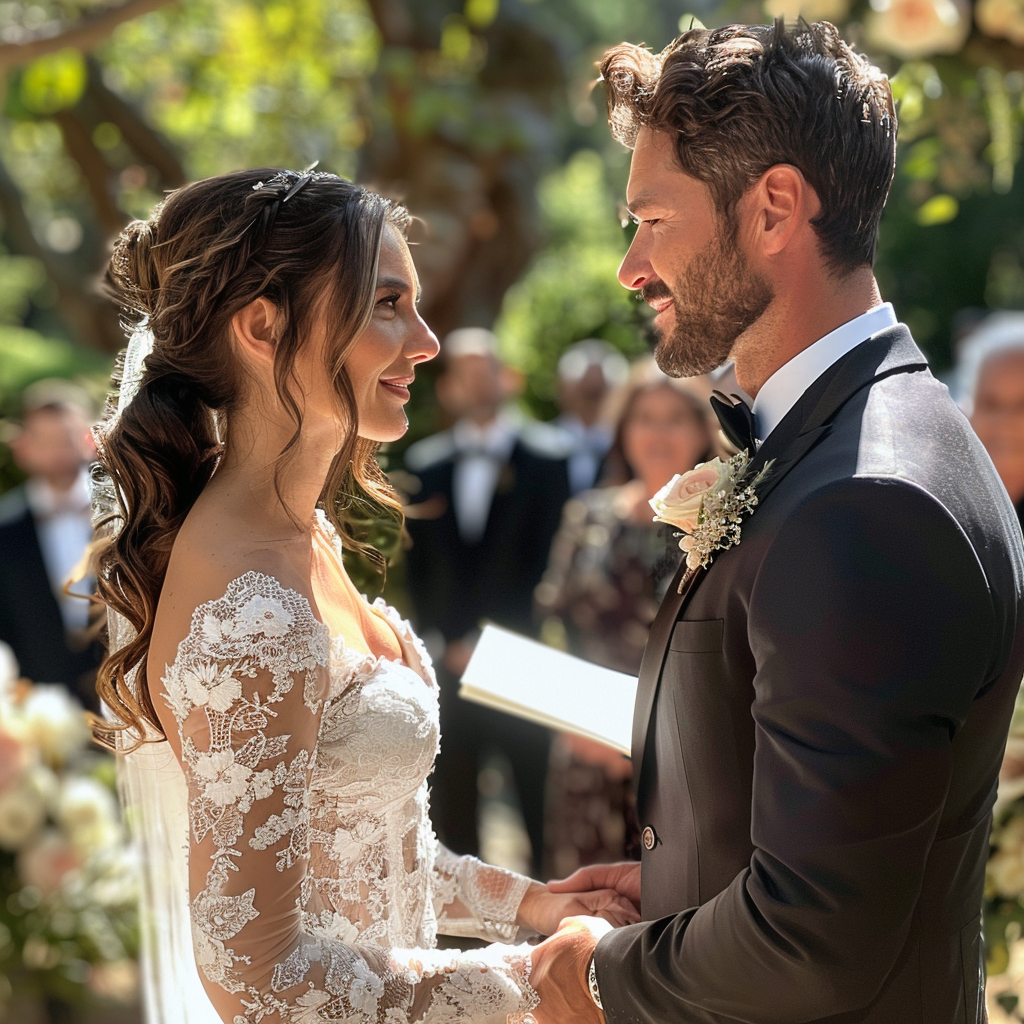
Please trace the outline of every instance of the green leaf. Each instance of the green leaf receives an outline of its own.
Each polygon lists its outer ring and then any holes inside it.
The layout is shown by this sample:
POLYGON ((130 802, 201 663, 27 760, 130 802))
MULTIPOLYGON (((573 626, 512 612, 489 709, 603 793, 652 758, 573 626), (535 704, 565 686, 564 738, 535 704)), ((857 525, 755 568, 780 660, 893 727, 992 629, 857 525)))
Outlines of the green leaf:
POLYGON ((947 223, 955 219, 959 212, 959 204, 956 198, 947 194, 938 194, 926 201, 918 210, 916 216, 917 223, 922 226, 932 226, 947 223))
POLYGON ((21 77, 21 96, 24 106, 34 113, 48 115, 75 105, 84 91, 87 75, 85 60, 78 50, 66 49, 39 59, 28 66, 21 77))

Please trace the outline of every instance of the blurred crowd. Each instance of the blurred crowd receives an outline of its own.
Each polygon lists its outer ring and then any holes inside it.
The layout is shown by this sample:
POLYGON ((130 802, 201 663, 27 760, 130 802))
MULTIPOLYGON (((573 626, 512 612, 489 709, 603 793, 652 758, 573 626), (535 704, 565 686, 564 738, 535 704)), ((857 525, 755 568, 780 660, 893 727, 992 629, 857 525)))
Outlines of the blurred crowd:
MULTIPOLYGON (((480 780, 486 766, 499 757, 520 810, 535 877, 562 877, 584 864, 635 856, 637 837, 628 759, 599 744, 549 731, 457 698, 459 682, 483 625, 490 621, 620 672, 638 673, 649 626, 682 554, 672 528, 655 522, 648 501, 673 476, 713 457, 732 454, 707 401, 714 390, 738 393, 727 369, 719 378, 666 378, 648 358, 631 365, 603 340, 581 340, 563 354, 558 365, 559 416, 546 424, 527 417, 516 403, 524 381, 501 359, 497 339, 488 330, 466 327, 445 338, 435 388, 445 429, 410 446, 403 457, 409 533, 404 577, 413 618, 435 661, 441 688, 443 742, 432 785, 433 818, 440 838, 459 854, 480 852, 480 828, 480 780)), ((26 481, 0 497, 0 641, 10 648, 24 678, 59 685, 84 707, 96 704, 91 682, 99 658, 83 556, 91 535, 88 468, 94 454, 88 427, 96 413, 84 392, 64 381, 43 381, 24 391, 19 417, 5 425, 5 440, 26 481)), ((1024 313, 994 312, 960 341, 958 367, 948 379, 1024 521, 1024 313)))

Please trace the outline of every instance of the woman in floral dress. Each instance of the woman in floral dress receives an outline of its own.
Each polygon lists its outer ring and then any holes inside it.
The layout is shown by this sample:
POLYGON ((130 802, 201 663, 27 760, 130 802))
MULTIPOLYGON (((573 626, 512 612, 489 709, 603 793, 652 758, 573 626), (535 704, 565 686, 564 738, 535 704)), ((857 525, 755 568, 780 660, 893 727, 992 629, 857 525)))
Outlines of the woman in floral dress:
MULTIPOLYGON (((586 660, 635 675, 639 668, 649 628, 681 554, 671 528, 654 522, 649 500, 675 473, 683 472, 712 456, 713 432, 708 420, 708 387, 703 380, 681 381, 664 376, 652 363, 637 367, 623 395, 614 442, 606 463, 609 485, 582 493, 567 503, 545 577, 535 592, 547 638, 586 660)), ((631 762, 606 746, 564 734, 553 747, 546 813, 546 874, 565 878, 578 867, 597 862, 614 861, 636 854, 637 831, 630 787, 631 762)))

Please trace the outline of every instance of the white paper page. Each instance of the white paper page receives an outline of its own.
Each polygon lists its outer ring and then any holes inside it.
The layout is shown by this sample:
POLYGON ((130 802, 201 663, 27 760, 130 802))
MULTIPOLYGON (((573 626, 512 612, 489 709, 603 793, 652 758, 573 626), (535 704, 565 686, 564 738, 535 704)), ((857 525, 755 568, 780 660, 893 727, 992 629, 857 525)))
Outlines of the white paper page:
POLYGON ((575 733, 604 743, 628 755, 630 751, 633 713, 638 678, 592 664, 495 626, 488 625, 484 629, 462 678, 461 697, 558 730, 575 733))

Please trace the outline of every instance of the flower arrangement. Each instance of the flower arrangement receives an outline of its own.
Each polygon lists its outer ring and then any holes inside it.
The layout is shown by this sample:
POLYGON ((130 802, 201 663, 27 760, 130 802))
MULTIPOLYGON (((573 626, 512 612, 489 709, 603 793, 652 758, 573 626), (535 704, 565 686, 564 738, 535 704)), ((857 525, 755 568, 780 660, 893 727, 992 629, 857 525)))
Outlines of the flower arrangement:
POLYGON ((987 958, 989 1010, 992 1024, 1024 1021, 1024 940, 1024 689, 1018 695, 1001 772, 987 869, 984 909, 984 928, 987 958))
POLYGON ((137 989, 137 872, 118 809, 113 758, 94 747, 83 710, 61 686, 16 682, 0 661, 0 1017, 4 1017, 14 998, 50 997, 80 1006, 103 1001, 127 1002, 135 998, 137 989))
POLYGON ((670 480, 650 501, 656 521, 669 523, 683 532, 678 546, 686 553, 687 574, 680 585, 680 592, 690 574, 710 564, 716 552, 740 544, 743 519, 754 511, 758 503, 756 488, 771 467, 770 462, 753 479, 747 479, 751 458, 745 450, 724 462, 716 458, 670 480))

